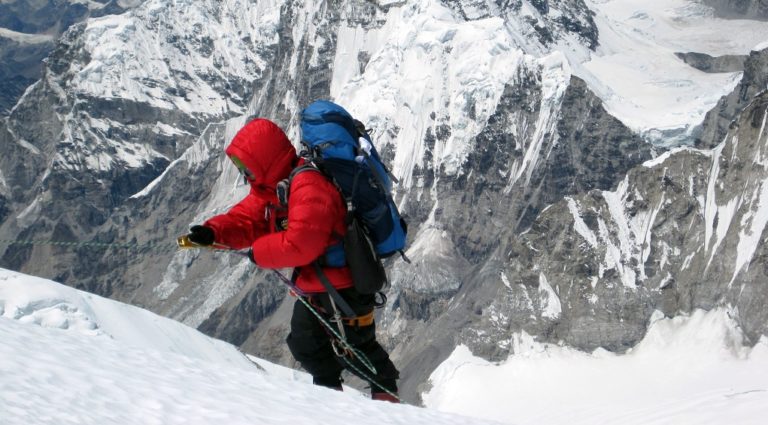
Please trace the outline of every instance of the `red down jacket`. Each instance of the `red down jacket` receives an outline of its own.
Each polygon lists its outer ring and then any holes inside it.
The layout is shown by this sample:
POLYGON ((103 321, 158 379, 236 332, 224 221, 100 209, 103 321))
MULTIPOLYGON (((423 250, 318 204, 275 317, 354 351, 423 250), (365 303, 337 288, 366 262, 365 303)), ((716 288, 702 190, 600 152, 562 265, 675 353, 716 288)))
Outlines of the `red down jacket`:
MULTIPOLYGON (((286 213, 277 200, 275 189, 278 182, 286 177, 300 162, 295 150, 285 134, 277 125, 267 119, 255 119, 244 126, 236 135, 225 151, 229 158, 235 156, 254 175, 249 181, 251 188, 249 194, 226 213, 207 220, 204 224, 213 229, 216 242, 237 249, 251 247, 256 265, 265 268, 299 267, 299 274, 296 284, 299 289, 308 293, 326 291, 310 264, 323 254, 328 247, 338 242, 338 235, 343 235, 346 230, 344 220, 346 209, 341 195, 332 183, 319 173, 313 172, 300 173, 292 180, 287 215, 287 230, 278 230, 276 220, 285 219, 286 213)), ((322 269, 337 290, 353 286, 348 267, 322 269)))

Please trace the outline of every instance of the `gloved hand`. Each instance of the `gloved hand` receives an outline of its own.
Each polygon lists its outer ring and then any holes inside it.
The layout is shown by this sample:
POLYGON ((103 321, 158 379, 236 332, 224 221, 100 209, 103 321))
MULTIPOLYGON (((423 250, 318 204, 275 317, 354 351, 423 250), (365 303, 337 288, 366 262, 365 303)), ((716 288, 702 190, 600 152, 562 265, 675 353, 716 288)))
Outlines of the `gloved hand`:
POLYGON ((199 245, 208 246, 212 245, 215 240, 214 230, 209 227, 201 225, 195 225, 190 228, 190 232, 187 236, 190 241, 199 245))

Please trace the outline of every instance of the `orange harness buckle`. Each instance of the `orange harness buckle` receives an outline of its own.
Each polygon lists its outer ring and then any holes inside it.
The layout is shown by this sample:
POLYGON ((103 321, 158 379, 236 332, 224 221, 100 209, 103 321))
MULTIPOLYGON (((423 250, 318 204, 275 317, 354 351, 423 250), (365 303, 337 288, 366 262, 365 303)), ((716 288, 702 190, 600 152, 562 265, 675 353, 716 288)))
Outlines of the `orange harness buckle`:
POLYGON ((353 318, 344 318, 343 320, 346 325, 352 327, 364 327, 372 325, 374 321, 374 310, 364 315, 353 318))

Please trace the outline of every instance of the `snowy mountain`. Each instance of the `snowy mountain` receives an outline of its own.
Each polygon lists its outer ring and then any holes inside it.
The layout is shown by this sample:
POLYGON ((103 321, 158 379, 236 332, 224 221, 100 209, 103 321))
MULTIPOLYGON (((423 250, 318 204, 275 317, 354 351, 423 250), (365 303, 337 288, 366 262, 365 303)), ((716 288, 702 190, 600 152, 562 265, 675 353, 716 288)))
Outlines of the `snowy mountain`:
POLYGON ((8 0, 0 2, 0 76, 0 116, 6 116, 27 88, 40 78, 42 73, 43 61, 53 49, 57 38, 71 26, 88 18, 120 13, 138 4, 142 0, 49 0, 41 1, 19 0, 8 0))
POLYGON ((514 341, 523 331, 540 343, 625 352, 644 338, 657 310, 670 317, 721 308, 730 309, 747 345, 755 345, 767 332, 761 239, 764 233, 761 107, 766 88, 768 25, 755 19, 724 19, 725 11, 759 16, 726 3, 682 0, 562 0, 362 2, 147 1, 123 14, 91 19, 66 31, 48 60, 42 79, 27 91, 0 126, 0 237, 25 242, 2 246, 0 264, 148 308, 282 364, 292 364, 284 345, 290 304, 280 283, 239 257, 223 253, 175 251, 172 240, 193 224, 230 206, 247 192, 221 150, 252 114, 272 118, 298 141, 297 112, 310 101, 322 97, 336 99, 372 128, 378 147, 400 181, 396 196, 411 225, 410 264, 393 262, 390 302, 379 318, 381 334, 403 372, 403 396, 418 402, 433 370, 463 345, 482 358, 501 362, 517 351, 514 341), (96 242, 106 245, 58 246, 43 241, 96 242))
POLYGON ((152 422, 205 424, 224 421, 234 424, 318 423, 367 420, 387 424, 480 424, 492 422, 521 424, 608 423, 736 423, 744 425, 762 423, 768 403, 768 338, 750 350, 742 345, 740 331, 727 310, 700 311, 671 320, 657 313, 647 337, 627 355, 618 356, 601 349, 591 354, 537 343, 524 332, 514 340, 516 354, 498 365, 473 356, 465 346, 461 346, 430 376, 431 390, 424 396, 428 409, 372 401, 348 388, 342 393, 312 386, 308 375, 253 358, 249 361, 233 346, 207 337, 191 328, 148 312, 31 276, 0 270, 0 372, 0 412, 6 424, 87 424, 152 422))

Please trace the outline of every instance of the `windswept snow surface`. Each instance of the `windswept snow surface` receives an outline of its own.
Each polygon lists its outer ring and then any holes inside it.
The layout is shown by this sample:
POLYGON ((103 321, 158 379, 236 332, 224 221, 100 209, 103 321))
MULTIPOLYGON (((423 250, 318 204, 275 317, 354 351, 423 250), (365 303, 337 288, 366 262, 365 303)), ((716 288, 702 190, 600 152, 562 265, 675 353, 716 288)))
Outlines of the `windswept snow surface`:
POLYGON ((3 425, 128 424, 217 424, 237 425, 364 423, 391 424, 488 424, 490 420, 469 418, 409 406, 370 401, 358 393, 333 391, 312 386, 304 374, 257 360, 260 367, 250 362, 233 346, 207 337, 193 329, 143 310, 79 291, 50 281, 0 269, 0 421, 3 425))
POLYGON ((768 25, 764 22, 745 20, 728 20, 715 18, 711 8, 690 0, 586 0, 587 5, 596 13, 594 18, 599 30, 599 47, 587 62, 574 68, 574 73, 585 79, 604 101, 608 111, 634 130, 646 133, 652 137, 688 132, 702 121, 704 116, 722 96, 730 92, 741 77, 741 73, 708 74, 694 69, 675 56, 675 52, 698 52, 714 56, 727 55, 744 55, 768 41, 768 25))
POLYGON ((652 319, 653 323, 644 340, 626 355, 618 355, 602 350, 589 354, 562 347, 540 344, 524 333, 512 339, 515 354, 502 363, 494 364, 473 356, 465 346, 460 346, 431 376, 432 390, 424 395, 426 406, 440 410, 498 420, 519 425, 644 424, 702 425, 707 424, 764 424, 768 415, 768 339, 764 338, 752 349, 743 346, 741 333, 727 310, 721 309, 708 312, 697 311, 688 317, 665 319, 658 311, 652 319))

